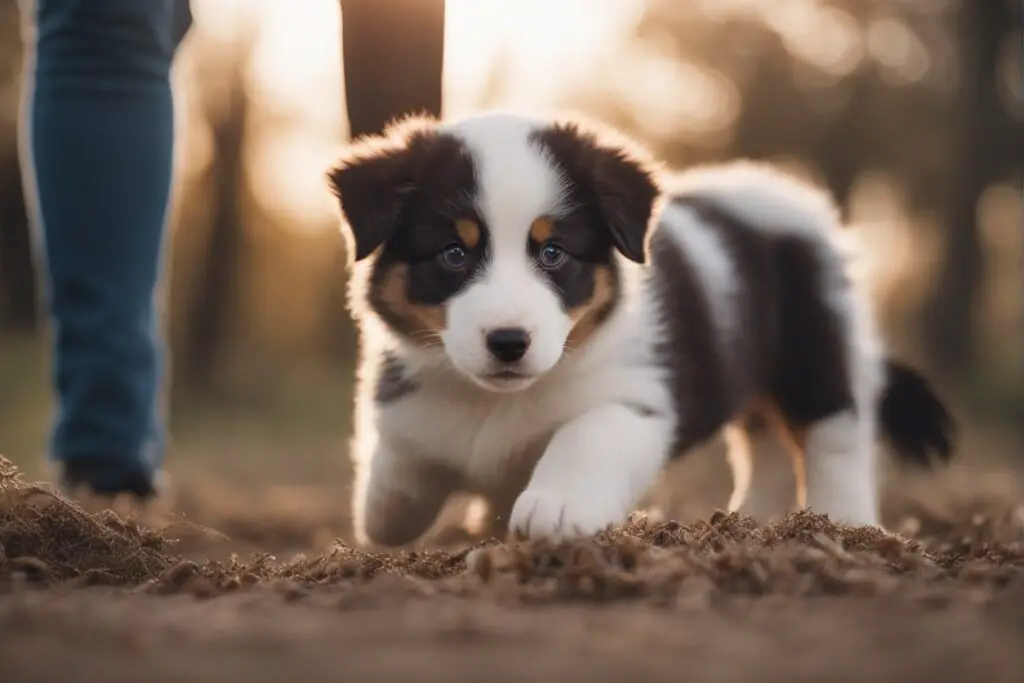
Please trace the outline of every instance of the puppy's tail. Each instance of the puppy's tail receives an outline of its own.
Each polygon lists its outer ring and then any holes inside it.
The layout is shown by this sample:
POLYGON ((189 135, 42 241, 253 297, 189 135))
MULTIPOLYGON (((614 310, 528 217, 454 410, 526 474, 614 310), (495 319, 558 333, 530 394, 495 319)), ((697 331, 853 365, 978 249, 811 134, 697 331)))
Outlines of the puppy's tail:
POLYGON ((910 367, 890 358, 885 361, 886 382, 878 406, 878 418, 882 435, 890 443, 898 459, 905 463, 928 468, 937 460, 944 464, 952 458, 956 426, 947 408, 925 377, 910 367))

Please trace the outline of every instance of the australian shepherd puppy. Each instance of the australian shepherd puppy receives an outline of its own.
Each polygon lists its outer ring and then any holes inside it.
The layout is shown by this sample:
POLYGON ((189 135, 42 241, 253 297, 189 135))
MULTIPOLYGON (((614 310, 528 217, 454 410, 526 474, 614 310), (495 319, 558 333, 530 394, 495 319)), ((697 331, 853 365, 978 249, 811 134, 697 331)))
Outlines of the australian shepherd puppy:
POLYGON ((855 525, 879 525, 875 440, 880 431, 906 459, 922 462, 951 453, 951 421, 943 405, 920 374, 888 358, 874 330, 872 312, 847 275, 847 260, 836 239, 843 226, 828 196, 767 166, 744 162, 665 176, 638 146, 592 124, 538 120, 507 113, 490 113, 448 123, 416 118, 394 125, 382 136, 357 141, 328 175, 344 215, 352 260, 351 306, 361 334, 354 443, 354 523, 358 540, 392 546, 412 542, 428 529, 451 494, 468 491, 486 501, 494 530, 526 537, 588 535, 625 520, 670 460, 722 431, 736 482, 729 508, 738 509, 750 484, 749 417, 768 417, 796 461, 798 504, 855 525))

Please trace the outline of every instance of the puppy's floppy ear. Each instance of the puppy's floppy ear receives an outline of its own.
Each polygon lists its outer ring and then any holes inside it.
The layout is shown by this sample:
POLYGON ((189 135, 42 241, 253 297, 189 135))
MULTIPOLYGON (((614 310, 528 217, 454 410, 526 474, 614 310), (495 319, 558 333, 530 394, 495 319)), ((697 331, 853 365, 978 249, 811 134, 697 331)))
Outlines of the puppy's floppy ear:
POLYGON ((407 120, 389 127, 384 135, 366 137, 351 145, 328 173, 328 182, 332 192, 340 199, 341 209, 351 235, 355 262, 364 259, 389 239, 399 223, 406 198, 414 191, 421 164, 424 139, 435 129, 436 121, 424 117, 407 120))
POLYGON ((660 193, 653 163, 643 151, 622 136, 593 124, 584 127, 574 121, 556 123, 535 133, 534 140, 549 152, 553 160, 560 166, 576 189, 598 210, 606 225, 613 243, 624 256, 638 263, 644 263, 646 259, 646 239, 653 209, 660 193))

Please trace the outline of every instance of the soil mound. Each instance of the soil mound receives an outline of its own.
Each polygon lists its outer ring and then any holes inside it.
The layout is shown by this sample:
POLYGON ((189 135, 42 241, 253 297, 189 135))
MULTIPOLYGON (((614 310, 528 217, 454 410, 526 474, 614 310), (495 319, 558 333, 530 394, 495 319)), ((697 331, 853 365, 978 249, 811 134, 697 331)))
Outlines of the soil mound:
POLYGON ((1024 576, 1024 508, 995 508, 960 519, 905 519, 901 527, 913 531, 912 537, 834 524, 826 517, 808 512, 793 513, 773 525, 759 526, 750 518, 719 512, 692 524, 653 520, 640 515, 593 538, 570 542, 537 541, 505 544, 493 539, 451 550, 424 550, 378 553, 352 548, 337 540, 328 553, 282 560, 268 554, 198 564, 177 554, 169 527, 158 531, 108 510, 91 514, 47 487, 23 482, 15 466, 0 457, 0 582, 27 581, 42 585, 64 583, 136 586, 149 593, 187 592, 204 598, 257 586, 271 586, 296 599, 320 588, 343 591, 372 581, 378 594, 381 581, 393 584, 393 595, 448 593, 510 597, 518 601, 603 601, 635 597, 659 603, 685 601, 707 602, 718 596, 785 596, 917 594, 938 600, 952 588, 996 592, 1024 576))
POLYGON ((139 583, 157 575, 173 563, 168 554, 168 541, 160 533, 147 529, 108 510, 92 515, 48 487, 24 482, 17 468, 0 455, 0 580, 5 582, 22 578, 41 583, 50 583, 74 580, 90 584, 107 584, 114 585, 139 583))

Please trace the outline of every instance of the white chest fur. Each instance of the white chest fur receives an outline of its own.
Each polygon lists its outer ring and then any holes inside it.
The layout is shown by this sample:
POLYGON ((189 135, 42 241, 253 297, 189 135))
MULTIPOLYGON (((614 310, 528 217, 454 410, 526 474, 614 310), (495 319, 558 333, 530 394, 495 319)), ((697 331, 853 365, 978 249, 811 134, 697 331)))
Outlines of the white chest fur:
POLYGON ((641 364, 576 365, 570 363, 528 390, 511 394, 495 394, 478 389, 455 377, 440 375, 423 383, 413 398, 380 408, 375 421, 380 437, 411 457, 423 459, 451 469, 462 477, 466 488, 483 493, 503 488, 512 482, 522 482, 527 478, 554 432, 562 425, 593 408, 606 403, 642 404, 660 410, 667 408, 668 400, 663 388, 662 370, 656 366, 641 364))

